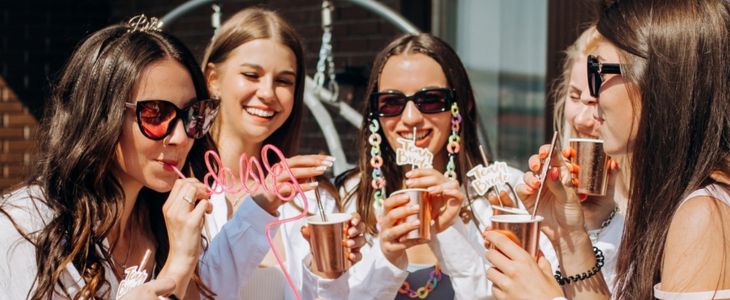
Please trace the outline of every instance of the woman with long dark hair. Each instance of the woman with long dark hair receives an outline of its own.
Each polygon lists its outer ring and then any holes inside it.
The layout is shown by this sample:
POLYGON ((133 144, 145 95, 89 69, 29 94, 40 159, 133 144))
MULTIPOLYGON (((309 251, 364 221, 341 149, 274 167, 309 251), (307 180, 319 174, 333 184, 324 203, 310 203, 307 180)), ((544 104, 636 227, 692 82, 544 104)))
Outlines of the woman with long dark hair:
POLYGON ((391 270, 387 280, 378 280, 383 294, 369 295, 365 298, 385 299, 390 298, 405 299, 428 296, 437 299, 479 299, 487 297, 487 284, 482 254, 484 249, 457 216, 465 196, 460 190, 470 166, 468 162, 481 161, 478 149, 475 100, 465 68, 452 48, 441 40, 430 34, 402 35, 385 47, 375 59, 366 92, 365 118, 359 137, 361 151, 357 167, 336 180, 345 207, 349 207, 362 215, 370 243, 362 248, 363 260, 351 269, 352 276, 365 279, 372 270, 391 270), (408 200, 398 196, 387 196, 405 187, 429 189, 433 213, 436 219, 432 240, 427 243, 403 239, 404 235, 420 225, 402 221, 408 216, 415 214, 419 209, 407 205, 408 200), (433 168, 410 169, 396 164, 396 150, 401 147, 397 139, 414 140, 417 147, 428 149, 433 155, 433 168))
MULTIPOLYGON (((599 34, 596 48, 588 58, 587 69, 590 92, 598 101, 595 115, 606 153, 613 156, 625 155, 628 160, 631 177, 625 229, 620 248, 614 297, 620 299, 705 299, 730 297, 730 221, 730 180, 730 95, 728 54, 730 50, 730 2, 718 0, 688 1, 638 1, 622 0, 606 2, 596 26, 599 34)), ((570 176, 554 170, 545 182, 544 195, 538 211, 545 219, 543 230, 551 239, 559 255, 561 274, 557 278, 567 297, 578 299, 602 299, 610 296, 600 272, 602 266, 600 253, 591 249, 576 195, 569 183, 570 176)), ((535 288, 537 279, 547 276, 522 276, 538 273, 532 261, 498 234, 486 235, 501 251, 490 251, 490 261, 498 263, 488 272, 505 299, 531 292, 533 297, 557 296, 561 290, 554 281, 543 290, 535 288), (527 283, 533 288, 521 290, 527 283)), ((539 181, 532 173, 527 173, 522 191, 527 197, 526 204, 533 204, 539 181)), ((539 164, 540 157, 530 158, 539 164)))
POLYGON ((73 53, 54 88, 40 134, 38 161, 26 185, 4 197, 0 206, 1 259, 0 264, 0 299, 93 298, 121 298, 126 290, 128 297, 152 296, 149 285, 134 289, 137 284, 151 278, 161 280, 165 287, 154 292, 160 295, 171 293, 180 298, 211 298, 214 294, 200 278, 211 272, 206 267, 219 259, 210 254, 199 266, 199 257, 204 245, 201 235, 204 214, 211 210, 208 188, 199 181, 207 173, 202 160, 204 151, 215 149, 207 131, 218 110, 218 101, 209 99, 203 75, 191 53, 175 38, 158 30, 153 19, 134 18, 129 24, 109 26, 90 35, 73 53), (191 178, 179 179, 174 169, 178 169, 191 178))

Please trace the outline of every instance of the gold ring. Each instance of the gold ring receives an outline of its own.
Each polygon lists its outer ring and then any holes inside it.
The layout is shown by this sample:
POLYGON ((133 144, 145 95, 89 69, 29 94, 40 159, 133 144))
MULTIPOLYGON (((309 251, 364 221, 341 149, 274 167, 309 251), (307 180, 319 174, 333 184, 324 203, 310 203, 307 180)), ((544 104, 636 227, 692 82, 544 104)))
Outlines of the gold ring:
POLYGON ((183 196, 182 199, 188 203, 192 205, 193 205, 193 201, 192 198, 186 195, 187 196, 183 196))

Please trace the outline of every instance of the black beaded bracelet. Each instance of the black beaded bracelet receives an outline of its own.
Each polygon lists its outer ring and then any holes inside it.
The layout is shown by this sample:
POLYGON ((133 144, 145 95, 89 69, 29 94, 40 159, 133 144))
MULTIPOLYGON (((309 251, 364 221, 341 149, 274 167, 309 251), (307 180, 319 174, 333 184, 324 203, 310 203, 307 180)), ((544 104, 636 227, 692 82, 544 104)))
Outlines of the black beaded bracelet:
POLYGON ((595 275, 600 271, 604 264, 604 256, 602 251, 598 248, 594 246, 593 249, 596 259, 596 264, 593 268, 588 271, 581 274, 577 274, 572 276, 563 277, 559 269, 555 271, 555 275, 554 276, 556 280, 561 286, 569 283, 587 279, 595 275))

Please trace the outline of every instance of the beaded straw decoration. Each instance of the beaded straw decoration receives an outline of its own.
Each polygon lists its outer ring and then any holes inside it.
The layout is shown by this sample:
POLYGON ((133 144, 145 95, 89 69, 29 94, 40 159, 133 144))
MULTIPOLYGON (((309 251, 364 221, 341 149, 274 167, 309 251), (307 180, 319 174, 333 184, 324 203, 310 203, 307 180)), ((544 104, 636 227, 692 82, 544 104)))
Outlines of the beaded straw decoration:
POLYGON ((385 197, 385 179, 381 169, 383 162, 380 149, 381 137, 378 133, 380 127, 377 119, 373 118, 369 127, 370 134, 368 141, 371 146, 371 150, 370 152, 371 156, 370 163, 373 169, 371 176, 372 178, 371 184, 374 190, 373 196, 374 200, 373 206, 378 212, 382 211, 383 205, 383 201, 385 197))
POLYGON ((447 178, 456 180, 457 176, 455 171, 456 167, 454 160, 456 155, 460 152, 460 138, 459 134, 462 117, 460 113, 456 102, 453 102, 451 108, 451 133, 449 137, 447 146, 448 156, 448 162, 446 167, 446 171, 444 174, 447 178))

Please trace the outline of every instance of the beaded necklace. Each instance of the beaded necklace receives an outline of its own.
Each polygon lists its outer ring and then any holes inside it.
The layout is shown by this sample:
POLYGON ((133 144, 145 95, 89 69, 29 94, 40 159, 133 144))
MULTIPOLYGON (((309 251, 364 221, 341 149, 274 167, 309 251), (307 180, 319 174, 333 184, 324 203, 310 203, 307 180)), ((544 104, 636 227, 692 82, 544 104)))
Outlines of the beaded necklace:
POLYGON ((410 284, 406 281, 403 282, 403 284, 399 290, 399 293, 406 295, 411 298, 416 299, 414 298, 424 299, 428 297, 429 293, 437 287, 442 278, 442 275, 439 264, 436 264, 434 270, 429 274, 429 278, 424 286, 417 288, 419 289, 414 290, 410 288, 410 284))

